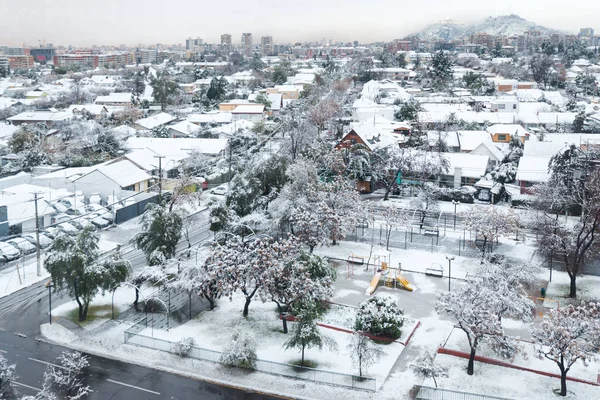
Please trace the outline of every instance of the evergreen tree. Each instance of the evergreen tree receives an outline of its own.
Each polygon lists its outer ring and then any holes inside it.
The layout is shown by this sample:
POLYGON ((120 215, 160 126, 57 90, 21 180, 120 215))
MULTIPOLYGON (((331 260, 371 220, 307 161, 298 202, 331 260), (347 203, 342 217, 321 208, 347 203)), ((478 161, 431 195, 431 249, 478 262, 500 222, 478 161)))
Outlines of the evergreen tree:
POLYGON ((158 265, 162 264, 169 259, 175 257, 177 246, 181 237, 183 222, 179 214, 172 212, 168 212, 164 206, 157 204, 149 203, 142 217, 142 231, 137 234, 133 239, 134 244, 145 253, 147 261, 149 265, 158 265))
POLYGON ((150 84, 153 89, 153 96, 156 102, 160 104, 163 111, 165 110, 167 105, 171 104, 175 96, 180 90, 179 85, 164 74, 160 74, 155 77, 151 78, 150 84))
POLYGON ((451 82, 453 77, 453 73, 452 68, 453 64, 448 55, 442 51, 438 51, 433 57, 431 63, 429 74, 429 77, 431 81, 431 86, 436 90, 442 90, 446 89, 451 82))

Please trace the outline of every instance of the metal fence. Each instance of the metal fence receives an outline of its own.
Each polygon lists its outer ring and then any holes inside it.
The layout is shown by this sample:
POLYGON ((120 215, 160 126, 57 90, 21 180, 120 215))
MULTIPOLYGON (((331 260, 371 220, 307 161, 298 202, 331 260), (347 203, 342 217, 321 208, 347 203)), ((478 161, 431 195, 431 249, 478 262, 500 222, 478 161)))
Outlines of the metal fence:
POLYGON ((416 397, 416 400, 513 400, 508 398, 472 393, 439 388, 435 388, 427 386, 420 386, 419 391, 416 397))
MULTIPOLYGON (((326 384, 374 392, 378 389, 376 379, 340 373, 313 368, 302 367, 290 364, 268 361, 259 359, 256 363, 256 371, 326 384)), ((147 319, 145 318, 124 332, 124 343, 160 350, 173 353, 174 342, 147 336, 139 334, 140 332, 147 328, 147 319)), ((193 346, 189 356, 196 359, 218 363, 220 362, 221 352, 193 346)))
POLYGON ((138 216, 144 213, 146 205, 149 203, 156 203, 158 200, 158 194, 153 194, 141 200, 138 199, 144 196, 149 194, 141 193, 136 198, 137 202, 135 203, 116 210, 115 217, 115 223, 118 224, 122 223, 138 216))

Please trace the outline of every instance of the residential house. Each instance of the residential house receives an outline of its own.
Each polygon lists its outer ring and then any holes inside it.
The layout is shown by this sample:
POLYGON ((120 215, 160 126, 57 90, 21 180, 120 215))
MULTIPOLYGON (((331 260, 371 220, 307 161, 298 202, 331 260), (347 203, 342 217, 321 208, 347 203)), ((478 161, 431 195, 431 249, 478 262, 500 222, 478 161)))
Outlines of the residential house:
POLYGON ((457 188, 463 185, 473 185, 481 179, 487 173, 489 162, 489 157, 484 155, 456 153, 444 153, 444 157, 448 160, 449 166, 448 172, 441 177, 441 181, 448 185, 448 186, 457 188))
POLYGON ((27 111, 11 117, 5 119, 13 125, 17 126, 25 124, 29 124, 44 123, 48 126, 51 126, 56 123, 65 121, 69 121, 72 119, 73 115, 67 112, 49 111, 27 111))
POLYGON ((177 118, 161 111, 160 113, 153 115, 149 117, 137 120, 130 126, 138 131, 147 130, 151 130, 167 124, 176 120, 177 118))
POLYGON ((187 120, 186 121, 182 121, 175 124, 167 126, 168 130, 169 136, 174 138, 179 137, 186 137, 195 136, 201 129, 199 126, 187 120))
POLYGON ((77 187, 77 189, 82 191, 85 197, 89 197, 94 193, 98 193, 101 197, 105 199, 110 196, 114 195, 118 197, 123 197, 123 191, 133 191, 138 192, 148 190, 152 176, 128 160, 119 160, 110 164, 105 164, 82 176, 72 181, 77 187))
POLYGON ((519 113, 519 101, 513 98, 499 98, 494 100, 490 104, 490 110, 493 112, 513 112, 519 113))
POLYGON ((95 104, 103 105, 118 106, 127 106, 132 105, 132 100, 135 96, 131 93, 111 93, 107 96, 98 96, 95 101, 95 104))
POLYGON ((488 127, 486 131, 493 135, 492 136, 493 142, 498 143, 509 143, 511 139, 511 136, 517 134, 522 142, 529 140, 530 134, 527 130, 520 125, 514 124, 497 124, 488 127))
POLYGON ((403 68, 373 68, 368 71, 374 74, 380 79, 388 79, 394 81, 407 81, 411 78, 411 74, 415 74, 411 70, 403 68))
POLYGON ((204 127, 216 125, 220 125, 229 124, 232 122, 232 116, 231 112, 219 112, 215 111, 201 114, 194 114, 188 115, 187 120, 192 123, 204 127))
POLYGON ((262 121, 265 115, 265 106, 262 104, 247 104, 243 105, 238 105, 235 109, 231 111, 233 121, 240 120, 245 120, 249 121, 256 122, 262 121))
POLYGON ((491 170, 501 163, 504 158, 504 155, 500 149, 492 142, 491 138, 488 137, 486 140, 481 143, 472 151, 468 154, 480 155, 485 156, 489 158, 487 170, 491 170))
POLYGON ((353 127, 335 146, 336 149, 349 148, 358 144, 365 146, 366 150, 370 151, 374 151, 394 145, 397 145, 398 140, 397 136, 388 131, 383 131, 369 123, 363 123, 353 127))
POLYGON ((523 155, 520 160, 516 176, 516 180, 520 188, 520 194, 527 194, 531 193, 531 187, 537 184, 548 182, 550 175, 548 166, 551 157, 545 156, 539 156, 523 155))

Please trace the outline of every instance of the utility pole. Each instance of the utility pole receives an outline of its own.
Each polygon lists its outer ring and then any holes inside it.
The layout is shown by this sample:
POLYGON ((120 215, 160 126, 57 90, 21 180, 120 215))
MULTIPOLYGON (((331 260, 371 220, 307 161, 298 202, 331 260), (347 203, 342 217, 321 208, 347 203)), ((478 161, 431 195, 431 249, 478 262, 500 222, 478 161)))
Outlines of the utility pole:
POLYGON ((35 214, 36 236, 36 252, 37 272, 37 276, 41 276, 41 257, 40 253, 39 234, 39 227, 38 204, 38 192, 34 193, 35 210, 35 214))
POLYGON ((164 158, 164 156, 160 156, 158 155, 153 157, 159 159, 159 178, 158 176, 159 182, 159 204, 163 205, 162 204, 162 158, 164 158))

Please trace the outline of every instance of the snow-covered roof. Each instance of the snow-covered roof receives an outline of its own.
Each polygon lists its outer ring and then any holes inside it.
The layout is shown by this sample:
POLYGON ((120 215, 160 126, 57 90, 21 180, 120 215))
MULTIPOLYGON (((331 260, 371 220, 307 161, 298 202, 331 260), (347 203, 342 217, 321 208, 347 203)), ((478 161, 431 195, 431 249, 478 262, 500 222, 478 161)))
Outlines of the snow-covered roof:
POLYGON ((362 123, 353 127, 352 131, 358 135, 368 148, 372 151, 379 149, 385 148, 394 144, 397 142, 397 138, 390 132, 386 130, 383 131, 375 126, 371 123, 362 123))
POLYGON ((100 173, 102 174, 116 183, 121 187, 127 187, 151 179, 151 176, 143 170, 128 160, 121 160, 111 164, 103 165, 95 170, 90 172, 87 174, 82 176, 75 180, 76 182, 95 173, 100 173))
POLYGON ((445 141, 448 147, 453 148, 460 148, 459 140, 457 132, 433 131, 428 131, 427 133, 428 137, 428 141, 430 146, 434 146, 440 138, 445 141))
POLYGON ((470 152, 474 150, 482 143, 491 138, 490 133, 485 131, 458 131, 457 134, 461 152, 470 152))
POLYGON ((478 148, 485 147, 490 153, 493 157, 495 160, 500 161, 504 158, 504 154, 502 152, 493 142, 490 136, 488 138, 478 145, 473 151, 474 152, 478 150, 478 148))
POLYGON ((132 150, 139 149, 149 149, 155 152, 155 155, 168 156, 176 156, 184 152, 189 155, 190 152, 194 150, 204 154, 219 154, 227 147, 228 139, 185 138, 158 138, 130 137, 126 142, 127 147, 132 150))
POLYGON ((492 134, 510 134, 512 135, 516 133, 520 136, 528 135, 528 131, 520 125, 516 124, 496 124, 488 127, 487 131, 492 134))
POLYGON ((8 121, 27 121, 31 122, 44 121, 61 121, 68 120, 72 118, 72 114, 65 112, 39 111, 27 111, 11 117, 7 118, 8 121))
POLYGON ((460 153, 444 153, 444 157, 449 161, 450 168, 447 174, 450 175, 455 175, 455 168, 461 168, 461 176, 469 178, 480 178, 485 175, 489 160, 488 156, 460 153))
POLYGON ((164 125, 177 119, 175 117, 163 112, 160 113, 146 118, 135 121, 134 124, 139 126, 145 129, 150 130, 159 126, 164 125))
POLYGON ((271 104, 271 110, 275 111, 279 111, 281 109, 282 105, 282 94, 277 93, 277 94, 272 93, 268 93, 267 96, 271 104))
POLYGON ((186 135, 190 135, 195 133, 199 131, 200 130, 199 126, 191 122, 186 120, 187 121, 182 121, 173 125, 168 126, 168 129, 173 130, 181 134, 186 135))
POLYGON ((523 154, 525 156, 550 158, 561 150, 567 145, 566 141, 560 142, 562 141, 526 141, 524 145, 523 154))
POLYGON ((111 93, 107 96, 98 96, 95 101, 96 104, 119 103, 127 104, 130 103, 133 95, 132 93, 111 93))
POLYGON ((230 113, 235 114, 261 114, 264 112, 265 106, 262 104, 246 104, 242 105, 239 105, 230 113))
POLYGON ((0 140, 3 139, 7 139, 11 137, 19 128, 18 126, 10 125, 11 124, 0 123, 0 140))
POLYGON ((211 113, 197 114, 188 115, 187 120, 195 124, 199 124, 214 123, 218 124, 231 123, 232 119, 232 115, 231 112, 209 112, 211 113))
POLYGON ((55 209, 47 203, 73 194, 63 189, 57 190, 42 186, 29 185, 25 184, 25 186, 20 185, 11 187, 11 188, 0 192, 0 206, 7 206, 8 220, 9 226, 31 220, 35 220, 36 212, 32 193, 38 192, 38 199, 43 200, 38 202, 38 216, 50 215, 55 213, 55 209))
POLYGON ((542 157, 526 156, 524 155, 519 162, 516 178, 517 181, 538 182, 548 182, 550 175, 548 171, 548 165, 551 157, 542 157))

